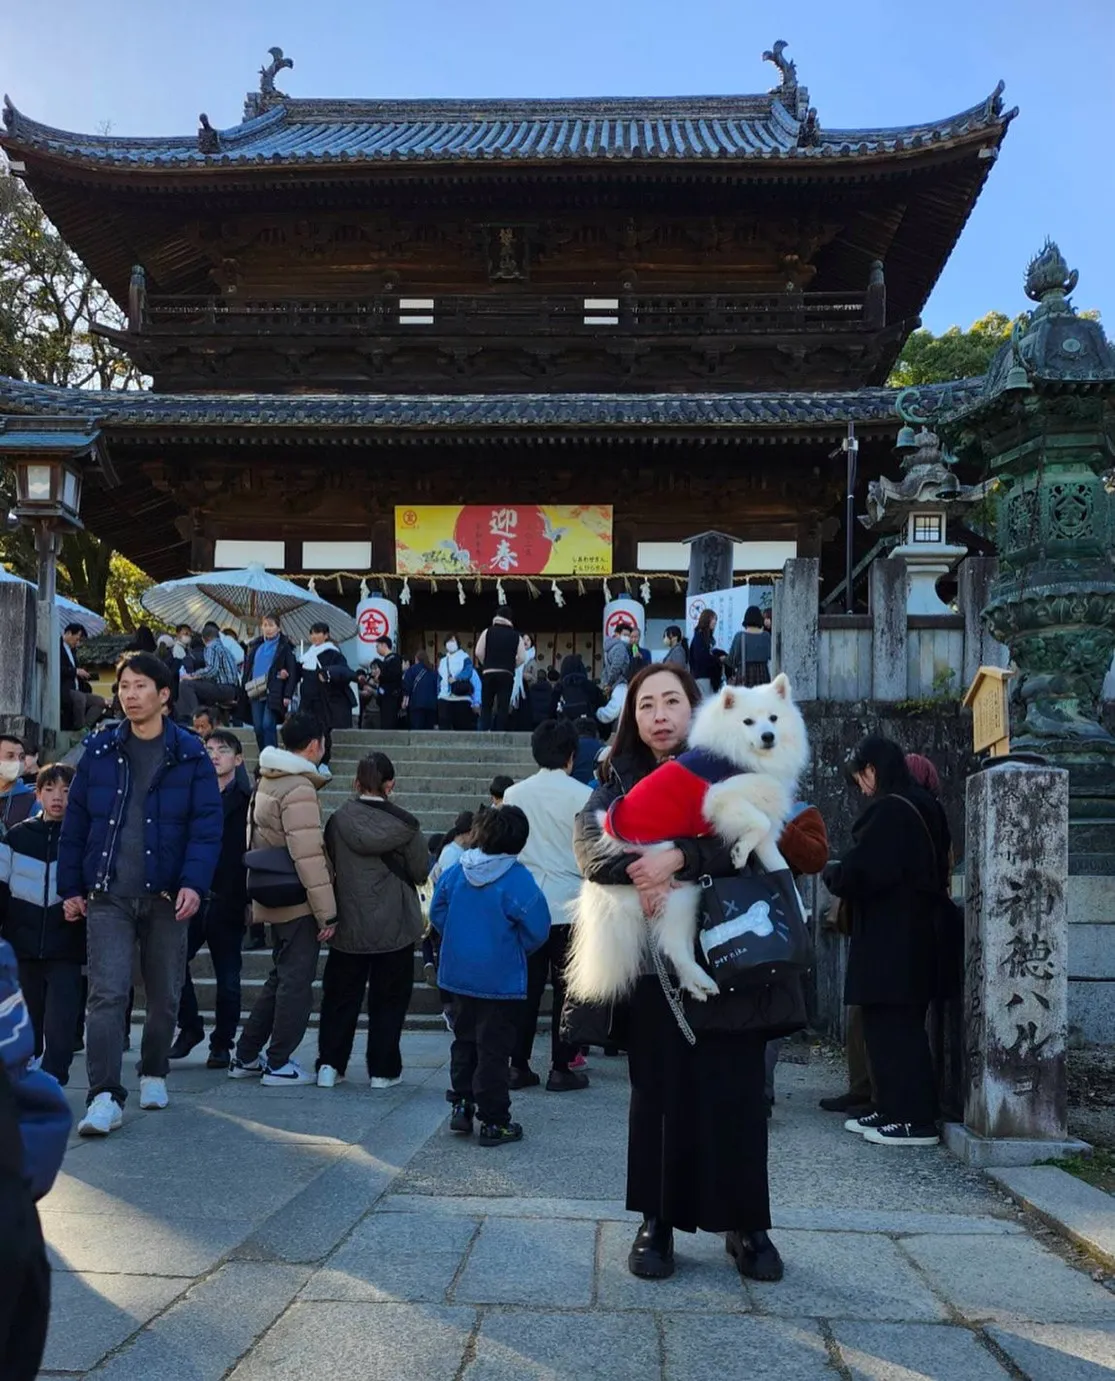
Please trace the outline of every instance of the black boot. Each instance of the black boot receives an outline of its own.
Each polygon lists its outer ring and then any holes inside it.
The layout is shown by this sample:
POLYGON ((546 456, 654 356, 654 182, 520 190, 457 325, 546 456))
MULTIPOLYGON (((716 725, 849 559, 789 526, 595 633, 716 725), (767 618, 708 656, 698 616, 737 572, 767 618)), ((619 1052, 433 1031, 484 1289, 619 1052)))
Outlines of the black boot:
POLYGON ((182 1059, 189 1055, 194 1048, 204 1040, 204 1030, 189 1031, 182 1028, 178 1033, 168 1052, 168 1059, 182 1059))
POLYGON ((646 1217, 635 1238, 628 1259, 629 1270, 638 1278, 659 1279, 670 1277, 675 1270, 672 1227, 656 1218, 646 1217))
POLYGON ((784 1271, 783 1263, 779 1253, 765 1230, 753 1232, 741 1232, 731 1231, 726 1234, 726 1250, 733 1258, 741 1276, 761 1281, 778 1281, 782 1279, 784 1271))

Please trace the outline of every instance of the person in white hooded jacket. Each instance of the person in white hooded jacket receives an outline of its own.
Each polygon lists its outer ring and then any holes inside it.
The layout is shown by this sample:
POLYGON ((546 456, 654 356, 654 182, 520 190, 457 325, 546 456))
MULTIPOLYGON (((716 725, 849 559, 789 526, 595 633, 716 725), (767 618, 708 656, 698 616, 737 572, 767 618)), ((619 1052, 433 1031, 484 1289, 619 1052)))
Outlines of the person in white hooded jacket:
POLYGON ((300 693, 300 711, 316 718, 325 731, 326 750, 323 762, 328 764, 331 754, 331 730, 351 728, 353 723, 354 697, 352 687, 354 672, 331 638, 328 624, 320 621, 312 626, 310 632, 311 645, 301 658, 300 693))
POLYGON ((472 710, 474 668, 469 655, 461 649, 457 634, 452 634, 445 644, 445 653, 439 661, 438 720, 440 729, 471 730, 475 722, 472 710))

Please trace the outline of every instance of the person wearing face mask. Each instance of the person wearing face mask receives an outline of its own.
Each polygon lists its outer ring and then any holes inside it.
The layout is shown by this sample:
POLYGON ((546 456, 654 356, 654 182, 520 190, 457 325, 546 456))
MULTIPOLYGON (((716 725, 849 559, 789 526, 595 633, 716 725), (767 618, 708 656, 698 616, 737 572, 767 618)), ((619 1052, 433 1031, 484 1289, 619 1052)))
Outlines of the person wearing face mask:
POLYGON ((36 810, 35 788, 21 780, 24 769, 24 746, 21 740, 10 735, 0 733, 0 840, 12 826, 25 820, 36 810))
POLYGON ((453 634, 445 642, 445 653, 439 662, 438 711, 438 721, 440 729, 470 730, 475 726, 472 711, 472 701, 474 692, 472 660, 461 648, 457 635, 453 634))

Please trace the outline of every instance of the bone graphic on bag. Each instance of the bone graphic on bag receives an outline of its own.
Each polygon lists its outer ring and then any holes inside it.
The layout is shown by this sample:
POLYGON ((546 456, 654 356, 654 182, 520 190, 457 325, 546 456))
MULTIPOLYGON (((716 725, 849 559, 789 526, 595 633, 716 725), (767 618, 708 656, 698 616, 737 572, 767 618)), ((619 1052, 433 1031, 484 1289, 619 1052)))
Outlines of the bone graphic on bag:
POLYGON ((742 916, 727 920, 712 928, 701 932, 699 939, 707 961, 711 951, 747 934, 753 934, 759 937, 767 937, 773 933, 774 925, 770 917, 770 904, 764 900, 758 900, 752 904, 742 916))

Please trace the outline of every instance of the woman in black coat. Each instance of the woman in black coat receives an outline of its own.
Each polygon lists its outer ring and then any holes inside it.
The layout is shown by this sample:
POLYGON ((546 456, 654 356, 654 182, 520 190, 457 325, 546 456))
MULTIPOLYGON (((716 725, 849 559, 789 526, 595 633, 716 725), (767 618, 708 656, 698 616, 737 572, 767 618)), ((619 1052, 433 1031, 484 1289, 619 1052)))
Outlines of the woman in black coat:
MULTIPOLYGON (((621 1023, 613 1019, 613 1034, 625 1024, 631 1086, 626 1205, 644 1218, 629 1255, 629 1269, 639 1277, 661 1278, 673 1274, 673 1230, 726 1232, 728 1249, 742 1275, 771 1281, 782 1278, 782 1260, 767 1233, 770 1225, 764 1056, 766 1041, 804 1027, 805 1010, 800 981, 792 981, 686 1004, 686 1017, 698 1040, 691 1046, 683 1035, 654 972, 639 979, 621 1023)), ((653 912, 675 880, 695 881, 703 875, 727 876, 735 872, 727 849, 715 838, 676 839, 672 848, 645 855, 600 855, 598 815, 660 764, 684 749, 692 713, 701 696, 691 675, 676 663, 645 666, 631 679, 612 750, 598 787, 575 824, 574 847, 582 875, 597 884, 637 886, 645 911, 653 912)))
POLYGON ((850 903, 852 931, 845 985, 845 1003, 862 1008, 864 1037, 876 1085, 877 1106, 874 1112, 844 1124, 876 1144, 927 1146, 938 1144, 936 1086, 926 1028, 926 1011, 942 980, 938 925, 948 880, 949 833, 944 811, 931 794, 915 784, 900 746, 880 736, 869 736, 854 751, 847 770, 867 801, 852 828, 852 846, 825 870, 824 881, 830 892, 850 903))

